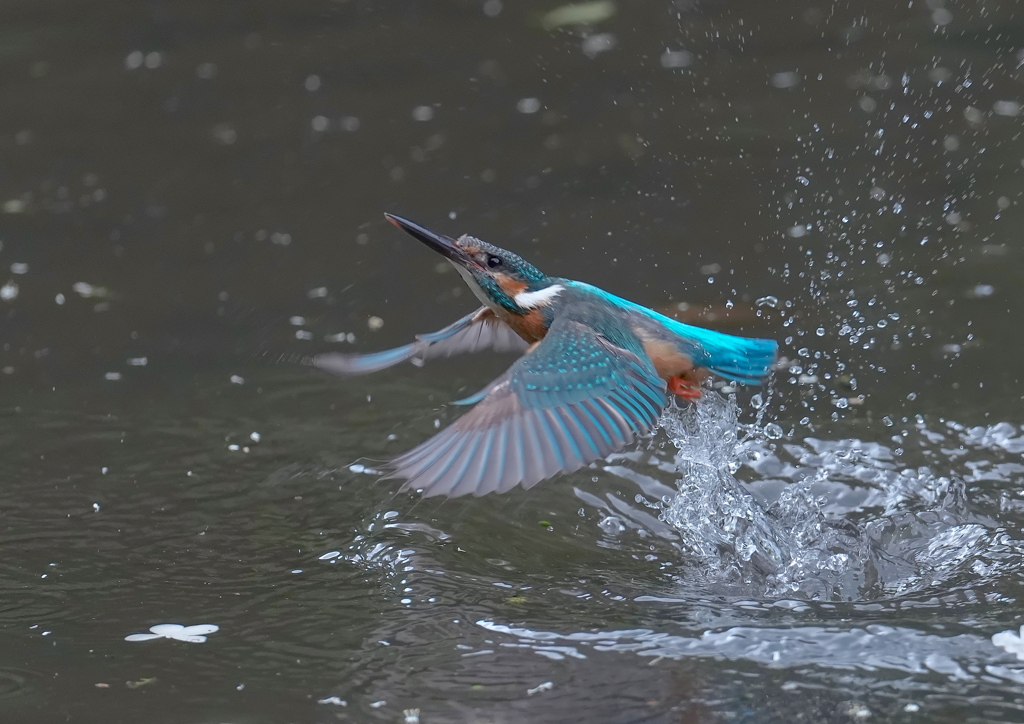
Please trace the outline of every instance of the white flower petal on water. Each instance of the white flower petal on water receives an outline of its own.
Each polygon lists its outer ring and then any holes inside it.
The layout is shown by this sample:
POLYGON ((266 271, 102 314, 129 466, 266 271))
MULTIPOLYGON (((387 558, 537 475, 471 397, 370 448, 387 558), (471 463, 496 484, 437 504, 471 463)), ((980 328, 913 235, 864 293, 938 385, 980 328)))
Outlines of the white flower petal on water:
POLYGON ((173 623, 159 624, 150 627, 150 633, 131 634, 124 639, 128 641, 143 641, 164 638, 182 641, 190 643, 204 643, 207 639, 207 635, 219 631, 219 626, 212 624, 199 624, 187 626, 173 623))

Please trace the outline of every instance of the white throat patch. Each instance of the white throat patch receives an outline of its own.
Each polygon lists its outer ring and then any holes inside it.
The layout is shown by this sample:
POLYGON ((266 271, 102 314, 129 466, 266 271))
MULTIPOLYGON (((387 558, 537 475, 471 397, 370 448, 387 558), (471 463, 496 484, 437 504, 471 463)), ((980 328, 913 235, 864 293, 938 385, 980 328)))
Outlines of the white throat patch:
POLYGON ((565 288, 559 284, 554 284, 545 288, 536 291, 519 293, 513 298, 518 306, 524 309, 533 309, 549 305, 565 288))

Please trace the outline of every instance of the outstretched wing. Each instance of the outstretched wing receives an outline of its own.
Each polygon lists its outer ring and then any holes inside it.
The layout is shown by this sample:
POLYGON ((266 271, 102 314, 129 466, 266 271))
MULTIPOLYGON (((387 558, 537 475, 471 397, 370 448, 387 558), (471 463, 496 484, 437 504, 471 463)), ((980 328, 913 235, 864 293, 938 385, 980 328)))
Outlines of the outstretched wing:
POLYGON ((528 344, 509 327, 499 320, 488 307, 481 308, 439 331, 416 336, 417 341, 394 349, 366 354, 323 353, 312 357, 313 366, 338 375, 347 376, 372 373, 408 360, 423 360, 491 349, 500 352, 524 352, 528 344))
POLYGON ((424 496, 482 494, 506 491, 520 484, 527 488, 558 473, 572 471, 622 448, 654 427, 666 402, 666 386, 645 354, 617 346, 585 324, 562 318, 555 320, 543 341, 491 384, 480 402, 470 412, 429 440, 392 461, 389 476, 407 479, 404 489, 421 489, 424 496))

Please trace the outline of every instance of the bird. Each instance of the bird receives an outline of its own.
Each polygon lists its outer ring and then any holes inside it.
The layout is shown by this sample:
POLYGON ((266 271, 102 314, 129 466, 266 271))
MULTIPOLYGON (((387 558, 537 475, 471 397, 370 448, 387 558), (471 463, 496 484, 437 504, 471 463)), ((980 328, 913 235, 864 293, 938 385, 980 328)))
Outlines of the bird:
POLYGON ((406 480, 401 490, 419 491, 423 497, 501 494, 519 486, 527 489, 558 474, 571 472, 623 449, 654 430, 672 394, 690 402, 702 396, 702 382, 711 373, 742 384, 760 384, 771 371, 779 349, 775 340, 740 337, 683 323, 586 283, 547 275, 515 253, 466 234, 453 239, 400 216, 385 214, 387 220, 451 262, 482 306, 437 332, 418 335, 414 342, 389 350, 364 354, 322 353, 311 358, 314 367, 344 377, 376 372, 405 361, 421 364, 426 360, 485 350, 521 353, 507 371, 477 393, 453 403, 473 407, 444 430, 389 462, 384 477, 406 480))

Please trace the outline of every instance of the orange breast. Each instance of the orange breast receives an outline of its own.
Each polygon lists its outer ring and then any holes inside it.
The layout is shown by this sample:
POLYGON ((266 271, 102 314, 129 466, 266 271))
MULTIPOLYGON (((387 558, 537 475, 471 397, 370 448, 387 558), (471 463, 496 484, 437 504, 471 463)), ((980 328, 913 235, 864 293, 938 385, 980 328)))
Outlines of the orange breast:
POLYGON ((505 316, 503 320, 521 337, 528 342, 533 343, 540 341, 546 335, 547 331, 544 325, 544 321, 543 316, 539 310, 535 309, 524 315, 509 314, 505 316))

